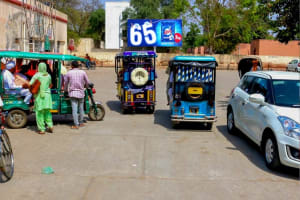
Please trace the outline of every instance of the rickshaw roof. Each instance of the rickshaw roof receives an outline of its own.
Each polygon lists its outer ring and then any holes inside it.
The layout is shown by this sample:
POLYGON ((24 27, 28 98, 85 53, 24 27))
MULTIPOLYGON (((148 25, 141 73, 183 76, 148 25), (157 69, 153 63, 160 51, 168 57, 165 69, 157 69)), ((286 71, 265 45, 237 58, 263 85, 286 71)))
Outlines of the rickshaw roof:
POLYGON ((191 61, 198 62, 196 61, 201 62, 216 62, 216 61, 215 57, 209 56, 176 56, 170 61, 191 61))
POLYGON ((45 53, 34 53, 30 52, 14 51, 0 51, 0 57, 15 58, 34 59, 53 60, 74 61, 73 60, 81 61, 85 61, 86 59, 71 55, 63 54, 45 53))
POLYGON ((156 53, 153 51, 125 51, 119 54, 118 55, 118 56, 123 57, 157 57, 156 53))

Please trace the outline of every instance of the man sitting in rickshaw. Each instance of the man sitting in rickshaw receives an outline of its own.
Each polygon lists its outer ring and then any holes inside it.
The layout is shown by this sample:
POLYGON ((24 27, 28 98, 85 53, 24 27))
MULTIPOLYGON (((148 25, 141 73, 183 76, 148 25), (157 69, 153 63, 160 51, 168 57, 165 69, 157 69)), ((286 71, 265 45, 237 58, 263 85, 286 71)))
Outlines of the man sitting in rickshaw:
POLYGON ((4 69, 2 73, 4 86, 5 92, 7 94, 11 94, 24 96, 24 102, 29 105, 32 95, 29 90, 30 89, 24 89, 23 86, 19 86, 15 84, 15 78, 13 74, 15 72, 16 66, 14 61, 9 61, 6 65, 6 69, 4 69))

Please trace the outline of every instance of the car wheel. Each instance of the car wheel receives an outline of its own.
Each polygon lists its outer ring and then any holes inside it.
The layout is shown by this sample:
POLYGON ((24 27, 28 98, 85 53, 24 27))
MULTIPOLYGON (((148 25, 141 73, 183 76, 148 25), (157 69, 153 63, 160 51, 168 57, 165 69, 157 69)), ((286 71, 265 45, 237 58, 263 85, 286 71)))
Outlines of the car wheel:
POLYGON ((270 135, 266 137, 265 140, 263 148, 264 157, 266 164, 266 166, 270 169, 275 169, 279 168, 281 164, 280 162, 278 150, 276 139, 271 135, 270 135))
POLYGON ((232 109, 233 108, 229 108, 227 112, 227 129, 230 134, 236 134, 237 132, 237 128, 236 130, 234 119, 234 115, 232 109))

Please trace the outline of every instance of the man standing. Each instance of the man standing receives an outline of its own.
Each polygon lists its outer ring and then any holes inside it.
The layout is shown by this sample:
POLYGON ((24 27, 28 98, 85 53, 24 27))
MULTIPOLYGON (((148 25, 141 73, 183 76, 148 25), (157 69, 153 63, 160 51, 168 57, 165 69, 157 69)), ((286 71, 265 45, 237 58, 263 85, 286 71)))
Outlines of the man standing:
POLYGON ((15 78, 13 74, 15 71, 15 62, 13 61, 9 61, 6 65, 6 69, 2 72, 4 87, 6 93, 9 94, 18 94, 25 97, 24 100, 24 102, 29 105, 32 95, 29 90, 30 89, 25 89, 21 87, 23 86, 17 86, 15 83, 15 78))
POLYGON ((73 118, 74 122, 74 126, 70 127, 73 129, 77 129, 80 127, 84 126, 83 122, 84 112, 84 106, 85 86, 86 86, 90 83, 88 79, 87 75, 84 71, 79 69, 79 65, 77 61, 73 61, 71 64, 72 70, 71 70, 65 75, 64 79, 65 85, 64 87, 65 91, 68 91, 68 94, 71 99, 72 111, 73 118), (78 105, 79 107, 79 121, 78 118, 78 105))

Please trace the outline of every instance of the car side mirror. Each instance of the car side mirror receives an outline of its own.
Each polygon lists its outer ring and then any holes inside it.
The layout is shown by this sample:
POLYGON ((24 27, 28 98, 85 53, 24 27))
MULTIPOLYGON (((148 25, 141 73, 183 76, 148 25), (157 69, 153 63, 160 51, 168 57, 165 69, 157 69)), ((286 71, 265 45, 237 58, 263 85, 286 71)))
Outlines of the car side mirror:
POLYGON ((261 105, 266 105, 265 98, 263 95, 256 93, 257 94, 253 94, 249 96, 249 101, 253 103, 255 103, 261 105))

